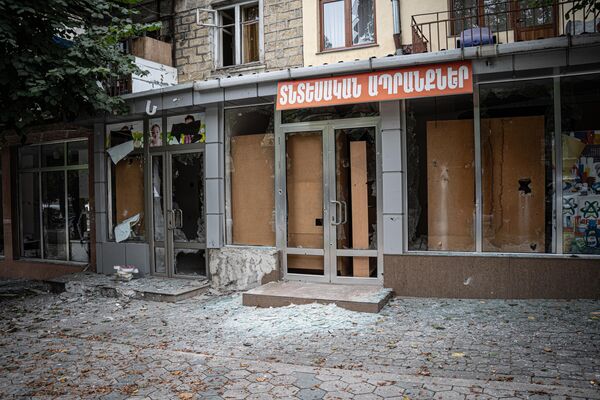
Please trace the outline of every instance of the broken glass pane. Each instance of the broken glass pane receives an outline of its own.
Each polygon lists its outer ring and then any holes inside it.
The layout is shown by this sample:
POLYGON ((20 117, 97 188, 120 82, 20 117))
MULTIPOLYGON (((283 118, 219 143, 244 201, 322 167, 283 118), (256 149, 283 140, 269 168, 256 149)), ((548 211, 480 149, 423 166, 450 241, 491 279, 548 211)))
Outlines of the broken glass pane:
POLYGON ((167 118, 167 125, 168 129, 167 136, 167 141, 169 145, 189 144, 198 143, 202 143, 206 141, 205 127, 203 119, 203 114, 196 113, 192 114, 188 114, 175 116, 167 118))
POLYGON ((337 243, 337 249, 377 249, 376 237, 377 225, 377 199, 376 172, 375 127, 356 128, 336 130, 336 200, 341 203, 336 216, 341 223, 336 227, 337 243))
POLYGON ((226 165, 229 190, 226 203, 227 239, 229 244, 275 246, 274 165, 275 154, 274 121, 274 105, 270 105, 246 107, 225 110, 225 130, 228 142, 229 156, 226 160, 226 165))
POLYGON ((551 79, 511 82, 482 85, 480 91, 482 167, 483 250, 490 252, 506 252, 537 253, 552 252, 553 228, 552 224, 554 203, 553 198, 554 175, 553 156, 554 118, 553 83, 551 79))
POLYGON ((201 249, 174 249, 174 268, 175 274, 193 276, 206 276, 206 271, 205 250, 201 249))
POLYGON ((352 35, 353 45, 367 44, 375 42, 374 19, 374 13, 373 0, 352 0, 351 6, 352 12, 352 35))
POLYGON ((453 251, 475 251, 475 175, 474 162, 475 158, 473 124, 473 104, 471 95, 458 96, 423 98, 407 101, 407 159, 411 161, 407 162, 408 232, 408 242, 409 250, 453 251))
POLYGON ((206 229, 204 221, 204 184, 203 153, 186 153, 172 155, 172 204, 173 214, 175 222, 174 237, 174 242, 186 242, 205 243, 206 235, 206 229))
POLYGON ((165 250, 164 248, 156 247, 155 250, 155 255, 154 259, 155 267, 155 272, 159 274, 166 274, 165 254, 165 250))
POLYGON ((259 61, 259 42, 258 38, 259 28, 259 18, 258 5, 252 5, 242 9, 243 19, 242 39, 243 63, 259 61))
POLYGON ((152 197, 154 233, 154 240, 159 241, 164 241, 165 239, 164 198, 163 193, 163 156, 152 156, 152 197))

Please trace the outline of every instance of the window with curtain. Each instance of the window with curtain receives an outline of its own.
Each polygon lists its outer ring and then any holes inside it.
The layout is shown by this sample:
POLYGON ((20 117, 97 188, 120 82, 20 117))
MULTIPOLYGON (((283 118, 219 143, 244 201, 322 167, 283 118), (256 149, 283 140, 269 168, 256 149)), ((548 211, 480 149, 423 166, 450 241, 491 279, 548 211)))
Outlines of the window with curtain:
POLYGON ((239 4, 218 10, 217 16, 218 28, 216 32, 217 50, 218 48, 217 61, 217 67, 226 67, 256 62, 260 62, 260 45, 261 37, 259 37, 261 13, 258 3, 252 3, 248 4, 239 4))
POLYGON ((321 50, 345 48, 375 43, 375 7, 374 0, 321 0, 321 50))

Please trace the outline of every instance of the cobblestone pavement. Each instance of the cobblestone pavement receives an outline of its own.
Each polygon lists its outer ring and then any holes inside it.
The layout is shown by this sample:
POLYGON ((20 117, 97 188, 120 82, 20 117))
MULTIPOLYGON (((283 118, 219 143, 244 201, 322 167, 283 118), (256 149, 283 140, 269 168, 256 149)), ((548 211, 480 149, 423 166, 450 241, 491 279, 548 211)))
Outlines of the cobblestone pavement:
POLYGON ((215 296, 205 295, 173 304, 62 293, 58 295, 42 294, 0 301, 0 398, 144 398, 159 399, 228 398, 267 399, 271 398, 440 399, 495 399, 524 398, 535 399, 600 398, 600 301, 492 301, 396 298, 378 314, 363 314, 323 305, 292 306, 278 309, 259 309, 242 307, 240 294, 215 296))

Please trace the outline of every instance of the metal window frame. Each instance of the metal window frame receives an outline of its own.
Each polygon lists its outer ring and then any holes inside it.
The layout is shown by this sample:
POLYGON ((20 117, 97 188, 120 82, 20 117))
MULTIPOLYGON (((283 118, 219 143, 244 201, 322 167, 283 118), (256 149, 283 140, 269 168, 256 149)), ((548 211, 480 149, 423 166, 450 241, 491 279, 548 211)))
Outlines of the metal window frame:
MULTIPOLYGON (((560 73, 560 69, 555 69, 552 74, 546 74, 533 77, 492 79, 482 81, 479 76, 474 76, 473 100, 474 122, 475 156, 476 216, 475 227, 476 251, 471 252, 457 251, 442 251, 410 250, 408 238, 408 191, 406 173, 403 179, 403 203, 406 217, 403 222, 403 249, 402 254, 411 255, 434 256, 462 256, 485 257, 542 258, 559 258, 600 259, 600 255, 564 253, 563 246, 562 230, 563 226, 562 214, 562 116, 561 79, 565 77, 599 74, 600 70, 560 73), (524 81, 543 80, 553 79, 553 100, 554 122, 552 161, 554 170, 552 181, 554 185, 552 219, 553 228, 552 253, 490 252, 484 252, 482 248, 483 239, 482 190, 482 180, 480 118, 480 86, 489 84, 524 81)), ((401 118, 402 130, 401 143, 402 147, 403 169, 407 171, 406 111, 407 113, 406 101, 402 100, 401 118)))
POLYGON ((203 24, 203 26, 207 26, 213 29, 213 42, 214 66, 216 69, 225 68, 230 68, 254 63, 257 61, 245 63, 243 61, 243 48, 242 27, 244 24, 242 21, 242 9, 255 4, 258 8, 259 17, 258 24, 258 37, 259 62, 263 64, 264 60, 264 0, 253 0, 249 1, 241 1, 234 4, 207 10, 213 13, 216 24, 203 24), (223 50, 222 46, 223 38, 223 28, 226 26, 235 26, 235 51, 234 64, 230 65, 223 65, 223 50), (223 25, 222 22, 221 12, 227 10, 234 9, 234 24, 223 25))
POLYGON ((366 284, 381 285, 383 280, 383 202, 381 140, 381 116, 369 117, 326 120, 322 121, 300 122, 281 124, 281 111, 276 111, 275 128, 275 143, 276 241, 277 249, 281 256, 281 263, 284 279, 316 282, 352 284, 366 284), (377 204, 377 250, 338 249, 335 241, 331 240, 331 235, 335 233, 335 229, 330 226, 330 216, 333 211, 330 200, 336 197, 335 190, 335 131, 339 129, 366 128, 375 128, 377 204), (296 248, 287 246, 286 160, 286 135, 291 133, 321 131, 323 151, 323 218, 324 232, 323 249, 296 248), (337 275, 337 258, 346 256, 377 257, 377 276, 373 278, 345 277, 337 275), (324 266, 323 275, 313 275, 293 273, 289 273, 287 267, 287 254, 324 256, 324 266))
MULTIPOLYGON (((232 231, 233 225, 232 213, 231 209, 232 205, 232 197, 230 158, 231 150, 230 143, 231 135, 225 123, 225 115, 227 110, 248 108, 262 106, 272 106, 274 115, 274 130, 276 132, 278 110, 276 111, 274 102, 261 102, 245 105, 240 105, 224 107, 223 110, 224 132, 224 171, 225 202, 224 204, 225 234, 225 246, 259 247, 260 248, 269 247, 274 248, 274 246, 248 245, 235 244, 233 241, 232 231)), ((275 155, 275 165, 277 164, 277 158, 275 155)), ((274 176, 275 174, 275 166, 274 167, 274 176)), ((273 133, 276 136, 274 131, 273 133)))
MULTIPOLYGON (((130 152, 127 156, 143 156, 144 163, 143 168, 145 232, 143 237, 129 239, 124 243, 147 243, 149 248, 150 274, 158 276, 165 276, 197 280, 198 276, 193 275, 175 274, 173 261, 169 258, 174 252, 175 245, 169 241, 169 233, 165 227, 165 237, 163 241, 154 241, 154 207, 152 193, 152 161, 154 157, 162 157, 163 180, 161 183, 163 191, 163 214, 166 219, 166 212, 169 201, 166 196, 171 194, 172 186, 166 174, 171 172, 166 163, 172 163, 172 156, 177 154, 194 153, 202 153, 203 173, 202 182, 206 204, 206 162, 205 143, 175 144, 168 144, 168 119, 174 117, 180 117, 191 113, 199 115, 201 120, 205 120, 205 111, 188 110, 184 112, 163 113, 159 115, 147 116, 129 119, 116 123, 106 123, 104 129, 104 136, 109 135, 108 126, 142 122, 143 128, 143 147, 130 152), (150 121, 160 119, 162 146, 150 146, 150 121), (165 273, 156 273, 155 247, 162 247, 165 252, 165 273), (167 182, 171 188, 167 191, 167 182), (162 246, 157 246, 157 243, 162 243, 162 246)), ((114 228, 112 218, 112 168, 112 160, 108 156, 106 160, 107 194, 107 239, 114 243, 114 228)), ((208 253, 205 242, 197 246, 189 246, 195 248, 205 249, 205 268, 208 278, 208 253)), ((202 218, 206 224, 206 207, 204 203, 202 218)))
POLYGON ((68 144, 75 142, 85 142, 89 149, 89 142, 88 138, 80 138, 75 138, 37 143, 19 147, 17 165, 17 191, 19 223, 19 242, 20 258, 25 259, 51 261, 59 263, 64 262, 70 263, 85 264, 89 263, 91 259, 86 262, 71 261, 69 226, 68 182, 68 173, 71 171, 87 171, 89 180, 89 162, 84 164, 69 165, 68 158, 68 144), (66 260, 45 258, 44 232, 43 209, 42 174, 45 172, 62 172, 64 180, 65 217, 65 250, 66 260), (21 174, 27 173, 37 173, 37 188, 38 192, 37 199, 39 203, 39 223, 40 245, 40 257, 24 257, 23 227, 22 192, 21 174), (62 166, 42 167, 42 146, 62 144, 64 153, 64 163, 62 166), (21 157, 20 150, 25 147, 33 147, 37 148, 38 166, 33 168, 19 168, 21 157))

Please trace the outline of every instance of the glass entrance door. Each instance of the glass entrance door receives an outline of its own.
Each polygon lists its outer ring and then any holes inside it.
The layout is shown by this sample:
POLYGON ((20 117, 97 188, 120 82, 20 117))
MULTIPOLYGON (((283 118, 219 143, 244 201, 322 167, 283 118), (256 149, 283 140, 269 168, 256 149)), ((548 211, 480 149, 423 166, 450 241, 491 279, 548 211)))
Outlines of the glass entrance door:
POLYGON ((190 151, 164 152, 152 155, 152 195, 153 221, 154 273, 159 275, 195 277, 206 276, 206 230, 204 214, 204 152, 196 150, 190 151))
POLYGON ((281 191, 284 195, 279 205, 282 209, 283 240, 281 241, 284 270, 286 279, 352 283, 379 282, 381 275, 378 240, 379 215, 378 198, 378 166, 376 124, 364 126, 364 121, 344 121, 344 123, 317 123, 303 124, 297 128, 286 126, 283 130, 283 146, 281 191))

